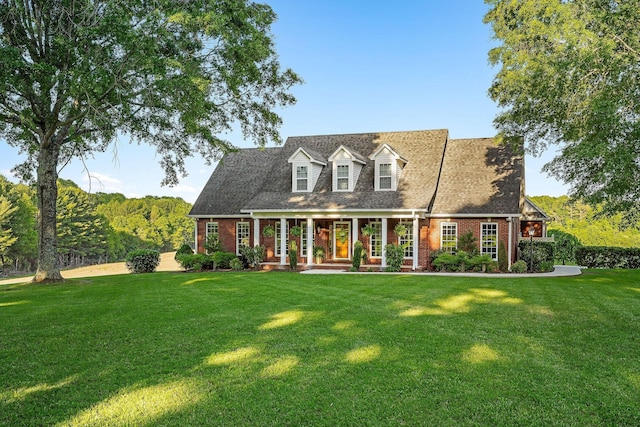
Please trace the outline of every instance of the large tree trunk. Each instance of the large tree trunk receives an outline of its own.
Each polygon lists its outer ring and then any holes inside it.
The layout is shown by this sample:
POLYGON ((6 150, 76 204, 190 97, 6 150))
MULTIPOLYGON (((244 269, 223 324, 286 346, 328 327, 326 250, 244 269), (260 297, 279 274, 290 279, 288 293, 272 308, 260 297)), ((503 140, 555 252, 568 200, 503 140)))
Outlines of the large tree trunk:
POLYGON ((56 204, 58 192, 57 183, 58 175, 57 171, 59 156, 59 149, 58 144, 52 142, 41 147, 39 154, 37 174, 38 225, 38 253, 37 270, 33 282, 56 282, 64 280, 60 272, 60 266, 57 251, 57 241, 56 218, 57 209, 56 204))

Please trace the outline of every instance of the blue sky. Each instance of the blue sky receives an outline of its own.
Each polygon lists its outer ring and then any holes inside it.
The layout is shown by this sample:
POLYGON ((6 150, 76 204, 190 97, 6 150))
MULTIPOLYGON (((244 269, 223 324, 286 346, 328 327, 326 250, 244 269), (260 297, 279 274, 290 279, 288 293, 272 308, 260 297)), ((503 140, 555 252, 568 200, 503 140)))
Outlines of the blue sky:
MULTIPOLYGON (((296 105, 280 111, 284 123, 281 129, 283 140, 289 136, 448 128, 451 138, 492 137, 495 133, 492 123, 498 109, 486 94, 495 73, 488 63, 487 54, 493 43, 489 26, 481 22, 488 7, 480 0, 398 0, 267 0, 279 17, 273 28, 282 67, 292 67, 306 82, 292 90, 298 100, 296 105)), ((67 165, 59 175, 72 180, 86 190, 124 193, 128 198, 149 195, 170 195, 194 202, 214 168, 200 159, 190 159, 187 163, 189 175, 173 188, 159 186, 163 176, 154 148, 146 145, 130 145, 124 137, 110 149, 93 157, 67 165)), ((540 158, 526 157, 526 189, 528 195, 566 195, 567 188, 541 172, 541 166, 554 156, 549 151, 540 158)), ((21 160, 17 150, 0 142, 0 173, 9 177, 9 170, 21 160)), ((238 147, 254 146, 239 134, 224 135, 238 147)))

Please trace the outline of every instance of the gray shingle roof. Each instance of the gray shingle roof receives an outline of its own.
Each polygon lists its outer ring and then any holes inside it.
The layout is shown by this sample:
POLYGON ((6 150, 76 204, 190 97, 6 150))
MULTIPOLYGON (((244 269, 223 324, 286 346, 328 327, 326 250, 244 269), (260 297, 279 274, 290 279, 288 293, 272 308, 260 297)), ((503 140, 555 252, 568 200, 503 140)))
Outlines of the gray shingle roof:
POLYGON ((522 188, 524 177, 524 163, 521 155, 516 155, 511 147, 499 145, 490 138, 480 138, 476 139, 461 139, 448 141, 438 191, 431 209, 432 214, 520 214, 524 199, 522 188))
POLYGON ((377 209, 383 210, 408 209, 447 213, 518 213, 520 205, 520 185, 523 178, 521 157, 513 157, 510 149, 494 146, 491 139, 448 140, 448 130, 420 131, 290 137, 281 148, 257 149, 244 149, 226 156, 213 173, 189 214, 195 216, 240 215, 251 211, 270 210, 303 210, 307 211, 377 209), (328 159, 342 144, 353 153, 358 153, 365 162, 353 192, 332 192, 332 163, 323 168, 313 193, 293 193, 291 166, 288 161, 292 154, 301 147, 315 158, 328 159), (408 161, 401 175, 397 191, 374 191, 375 162, 367 158, 385 142, 408 161))

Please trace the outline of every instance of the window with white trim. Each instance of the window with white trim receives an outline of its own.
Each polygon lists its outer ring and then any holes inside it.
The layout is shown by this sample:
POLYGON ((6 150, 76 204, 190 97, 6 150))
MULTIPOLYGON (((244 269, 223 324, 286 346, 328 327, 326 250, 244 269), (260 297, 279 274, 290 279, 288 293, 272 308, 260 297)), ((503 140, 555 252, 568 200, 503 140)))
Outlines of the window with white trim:
POLYGON ((207 222, 206 224, 205 243, 209 243, 211 238, 211 240, 215 239, 219 239, 219 227, 218 222, 207 222))
POLYGON ((406 229, 406 233, 402 235, 398 236, 398 244, 403 247, 404 251, 404 258, 412 258, 414 253, 413 234, 413 224, 408 222, 400 222, 406 229))
POLYGON ((498 223, 481 223, 481 254, 486 255, 484 254, 491 255, 492 259, 496 261, 498 260, 498 223))
POLYGON ((441 249, 446 252, 453 253, 457 248, 457 242, 458 238, 457 231, 457 223, 451 222, 441 223, 441 249))
POLYGON ((389 163, 380 163, 379 166, 379 190, 392 190, 392 165, 389 163))
POLYGON ((383 253, 382 242, 382 222, 370 222, 369 224, 374 228, 374 232, 370 236, 370 258, 381 258, 383 253))
MULTIPOLYGON (((275 256, 281 256, 281 222, 276 220, 275 225, 275 256)), ((288 245, 289 241, 288 237, 289 231, 289 225, 287 221, 286 226, 285 237, 286 243, 285 243, 287 252, 288 250, 288 245)))
POLYGON ((304 192, 308 191, 309 186, 308 185, 308 173, 309 169, 308 166, 296 166, 296 191, 300 192, 304 192))
POLYGON ((240 246, 250 246, 250 226, 249 222, 236 222, 236 254, 240 256, 240 246))
POLYGON ((336 166, 336 183, 338 191, 349 191, 349 164, 340 164, 336 166))

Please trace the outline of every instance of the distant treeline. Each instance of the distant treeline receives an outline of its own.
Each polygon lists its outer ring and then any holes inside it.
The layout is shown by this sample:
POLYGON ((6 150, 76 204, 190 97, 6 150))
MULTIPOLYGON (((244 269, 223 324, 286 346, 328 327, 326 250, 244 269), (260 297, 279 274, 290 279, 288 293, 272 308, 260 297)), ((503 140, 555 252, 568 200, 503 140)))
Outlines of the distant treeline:
MULTIPOLYGON (((192 206, 181 198, 149 196, 130 200, 120 193, 87 193, 70 180, 59 180, 57 207, 58 252, 63 267, 122 260, 129 251, 140 248, 149 248, 164 251, 174 250, 184 243, 193 243, 193 221, 186 216, 192 206)), ((0 174, 0 265, 17 270, 34 271, 37 247, 37 233, 36 224, 37 216, 35 188, 22 184, 13 184, 0 174)))
POLYGON ((622 214, 610 217, 601 216, 599 210, 579 201, 573 201, 567 196, 556 197, 544 196, 529 197, 533 202, 553 219, 548 225, 549 230, 559 230, 571 234, 579 239, 580 243, 585 246, 607 246, 628 248, 633 247, 640 247, 640 231, 637 224, 626 223, 622 214))

